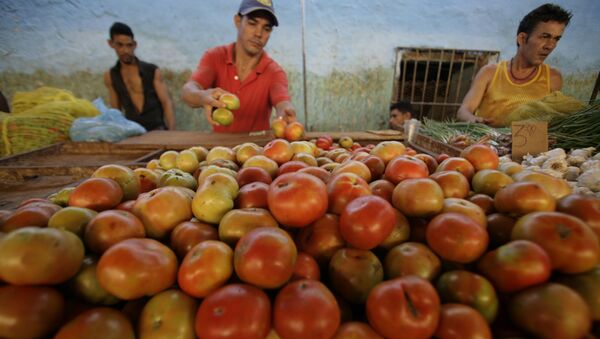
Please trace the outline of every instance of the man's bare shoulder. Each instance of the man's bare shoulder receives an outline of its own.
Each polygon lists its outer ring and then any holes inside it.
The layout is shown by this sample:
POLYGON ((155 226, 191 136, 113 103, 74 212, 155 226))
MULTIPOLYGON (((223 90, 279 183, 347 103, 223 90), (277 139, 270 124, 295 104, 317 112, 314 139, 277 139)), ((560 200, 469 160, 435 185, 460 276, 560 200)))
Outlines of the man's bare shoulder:
POLYGON ((103 75, 103 78, 105 85, 110 86, 108 85, 112 85, 112 80, 110 75, 110 71, 105 71, 103 75))

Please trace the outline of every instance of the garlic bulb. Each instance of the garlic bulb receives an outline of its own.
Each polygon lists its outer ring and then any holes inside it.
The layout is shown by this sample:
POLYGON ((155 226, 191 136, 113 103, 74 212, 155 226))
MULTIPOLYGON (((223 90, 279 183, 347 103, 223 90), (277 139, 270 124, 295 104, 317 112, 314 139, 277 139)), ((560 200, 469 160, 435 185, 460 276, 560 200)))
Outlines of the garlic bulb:
POLYGON ((504 156, 499 157, 499 163, 501 164, 507 162, 512 162, 511 156, 510 158, 508 155, 504 155, 504 156))
POLYGON ((588 171, 592 169, 596 169, 600 168, 600 160, 586 160, 580 167, 583 172, 584 172, 588 171))
POLYGON ((574 166, 578 166, 578 167, 588 159, 589 158, 579 155, 575 155, 571 154, 566 159, 569 165, 574 166))
POLYGON ((563 172, 560 172, 552 169, 546 168, 541 168, 536 171, 539 172, 544 173, 556 178, 562 179, 563 177, 563 172))
POLYGON ((576 181, 580 174, 581 174, 581 170, 579 167, 573 166, 569 166, 564 173, 564 179, 570 182, 576 181))
POLYGON ((529 165, 534 166, 542 166, 546 160, 548 160, 550 157, 546 155, 540 155, 540 156, 533 158, 529 159, 528 161, 529 165))
POLYGON ((541 167, 543 169, 550 169, 558 172, 563 173, 567 170, 568 164, 566 159, 565 158, 557 157, 551 157, 545 161, 541 167))
POLYGON ((566 158, 566 153, 564 149, 560 148, 556 148, 540 154, 540 156, 555 157, 559 157, 566 158))
POLYGON ((573 188, 573 194, 576 194, 591 195, 595 193, 589 189, 590 188, 580 186, 576 186, 578 187, 573 188))
POLYGON ((596 153, 592 158, 592 160, 600 160, 600 152, 598 153, 596 153))
POLYGON ((600 168, 593 168, 582 173, 577 180, 579 186, 586 187, 595 192, 600 192, 600 168))
POLYGON ((593 147, 589 147, 587 148, 579 149, 575 149, 570 152, 569 155, 574 156, 579 156, 583 157, 587 159, 588 158, 592 155, 595 150, 595 148, 593 147))

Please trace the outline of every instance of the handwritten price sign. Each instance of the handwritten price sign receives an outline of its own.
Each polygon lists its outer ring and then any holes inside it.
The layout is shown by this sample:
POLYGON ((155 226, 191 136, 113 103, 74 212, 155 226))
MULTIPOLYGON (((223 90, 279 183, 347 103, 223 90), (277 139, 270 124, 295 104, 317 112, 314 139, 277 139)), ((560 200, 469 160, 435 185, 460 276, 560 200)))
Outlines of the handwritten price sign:
POLYGON ((548 150, 548 143, 547 122, 518 121, 520 122, 513 122, 511 127, 512 135, 512 160, 520 162, 523 156, 529 153, 530 154, 535 155, 548 150))

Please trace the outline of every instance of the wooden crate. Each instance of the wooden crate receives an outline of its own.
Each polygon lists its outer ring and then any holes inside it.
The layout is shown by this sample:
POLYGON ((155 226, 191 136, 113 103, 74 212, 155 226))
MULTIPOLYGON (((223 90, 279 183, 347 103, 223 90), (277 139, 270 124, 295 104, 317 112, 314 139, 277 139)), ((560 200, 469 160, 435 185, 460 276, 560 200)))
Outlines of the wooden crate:
POLYGON ((408 145, 417 151, 421 153, 426 153, 435 156, 444 153, 452 157, 458 157, 463 149, 458 148, 442 142, 436 140, 430 137, 421 134, 417 134, 415 137, 413 142, 407 142, 408 145))
POLYGON ((99 167, 106 164, 119 164, 133 168, 145 166, 148 161, 154 158, 158 158, 163 149, 144 149, 107 143, 80 143, 68 142, 53 145, 28 152, 8 157, 0 158, 0 209, 13 208, 19 203, 27 198, 46 197, 64 187, 73 186, 85 178, 89 177, 99 167))

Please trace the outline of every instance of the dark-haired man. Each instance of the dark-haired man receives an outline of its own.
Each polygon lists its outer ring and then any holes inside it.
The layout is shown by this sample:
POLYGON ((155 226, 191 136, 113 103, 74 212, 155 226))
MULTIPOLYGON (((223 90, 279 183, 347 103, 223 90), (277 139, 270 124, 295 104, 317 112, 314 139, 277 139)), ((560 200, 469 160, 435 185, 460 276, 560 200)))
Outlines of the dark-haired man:
POLYGON ((110 38, 108 42, 109 46, 114 49, 119 60, 110 70, 104 73, 104 82, 109 91, 110 103, 112 107, 123 111, 128 119, 137 122, 149 130, 175 130, 175 116, 172 103, 165 83, 162 77, 160 70, 156 65, 139 60, 135 55, 135 50, 137 46, 132 29, 127 25, 116 21, 110 28, 110 38))
POLYGON ((518 106, 526 102, 540 99, 554 91, 560 90, 562 86, 561 72, 543 63, 555 48, 571 18, 571 13, 556 5, 546 3, 530 12, 521 20, 516 37, 517 47, 516 55, 509 60, 502 61, 498 64, 486 65, 477 74, 457 113, 458 118, 465 121, 485 123, 494 126, 501 126, 505 124, 504 117, 518 106))
POLYGON ((412 119, 414 112, 412 105, 408 102, 404 101, 400 101, 390 105, 390 111, 389 128, 396 130, 403 130, 404 122, 408 120, 412 119))
POLYGON ((242 0, 238 12, 233 18, 237 31, 237 38, 235 43, 212 48, 204 53, 197 68, 182 89, 182 98, 191 108, 204 108, 204 113, 214 132, 248 132, 266 130, 270 128, 269 122, 273 106, 276 111, 276 116, 283 118, 290 122, 296 120, 295 107, 291 104, 286 73, 264 50, 274 27, 279 24, 271 0, 242 0), (226 107, 218 100, 221 95, 228 92, 237 95, 240 101, 240 108, 234 111, 234 122, 228 126, 221 126, 212 119, 213 108, 226 107))

